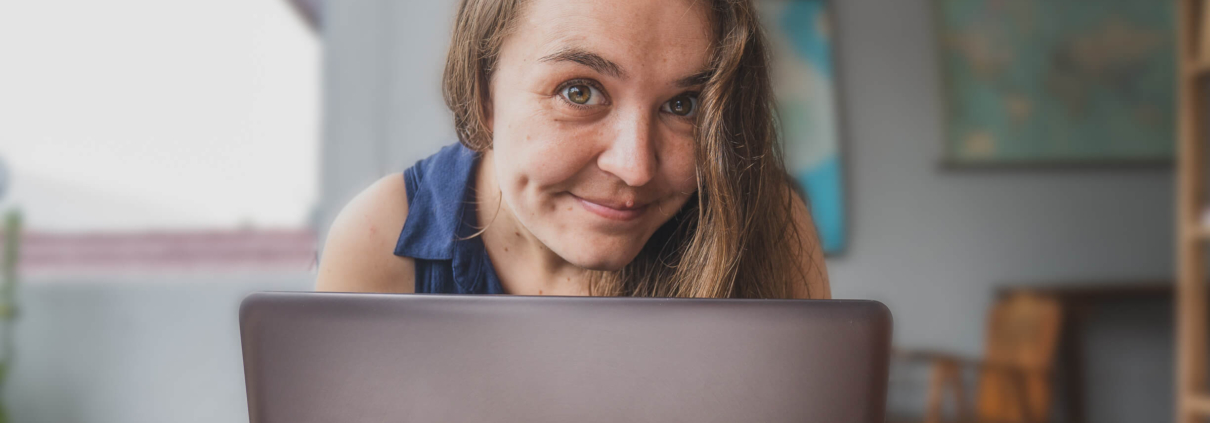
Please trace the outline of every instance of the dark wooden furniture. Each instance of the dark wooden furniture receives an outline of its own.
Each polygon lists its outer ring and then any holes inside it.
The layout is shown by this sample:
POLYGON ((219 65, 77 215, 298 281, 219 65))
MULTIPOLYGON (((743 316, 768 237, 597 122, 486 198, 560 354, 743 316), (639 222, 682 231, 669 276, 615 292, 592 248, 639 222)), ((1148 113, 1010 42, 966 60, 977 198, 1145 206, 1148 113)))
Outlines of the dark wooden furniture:
POLYGON ((1062 312, 1062 334, 1056 366, 1064 388, 1062 394, 1066 402, 1064 422, 1083 423, 1087 421, 1084 361, 1085 354, 1078 335, 1084 332, 1084 328, 1091 311, 1101 303, 1114 301, 1146 299, 1171 299, 1175 293, 1173 279, 1155 279, 1154 280, 1106 282, 1026 284, 1007 284, 998 289, 998 295, 1004 298, 1024 291, 1055 298, 1062 312))
POLYGON ((941 423, 944 398, 948 392, 953 397, 957 422, 1040 423, 1050 414, 1051 389, 1053 358, 1058 340, 1061 321, 1060 305, 1054 298, 1029 292, 1015 292, 998 298, 988 314, 986 346, 982 359, 970 359, 947 353, 930 351, 899 351, 900 359, 929 362, 931 372, 924 423, 941 423), (962 375, 966 369, 975 371, 978 377, 974 404, 968 403, 962 375))

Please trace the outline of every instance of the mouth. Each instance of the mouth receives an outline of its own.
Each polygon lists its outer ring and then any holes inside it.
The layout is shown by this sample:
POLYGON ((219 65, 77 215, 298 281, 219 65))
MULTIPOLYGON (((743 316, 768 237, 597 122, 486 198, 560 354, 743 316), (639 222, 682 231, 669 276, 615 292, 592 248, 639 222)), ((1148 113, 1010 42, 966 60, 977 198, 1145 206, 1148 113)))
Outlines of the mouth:
POLYGON ((610 220, 621 221, 631 221, 641 217, 648 208, 649 204, 635 204, 633 200, 623 202, 613 201, 605 199, 587 199, 571 194, 585 209, 597 215, 610 220))

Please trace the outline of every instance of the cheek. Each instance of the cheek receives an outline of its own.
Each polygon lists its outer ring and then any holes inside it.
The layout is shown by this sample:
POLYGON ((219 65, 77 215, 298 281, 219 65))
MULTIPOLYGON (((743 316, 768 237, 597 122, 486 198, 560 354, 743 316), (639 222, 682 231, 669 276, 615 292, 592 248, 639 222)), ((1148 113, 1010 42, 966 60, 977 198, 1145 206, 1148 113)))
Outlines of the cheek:
POLYGON ((668 143, 661 157, 663 172, 666 176, 671 189, 679 193, 688 195, 697 190, 697 169, 695 143, 691 136, 677 134, 670 136, 672 141, 668 143))
POLYGON ((579 125, 572 125, 553 118, 542 107, 539 101, 534 100, 498 115, 494 123, 493 146, 501 189, 511 191, 515 194, 524 195, 527 191, 537 195, 546 191, 567 189, 578 174, 592 165, 595 155, 592 140, 592 133, 579 125))
POLYGON ((555 124, 538 124, 542 117, 536 117, 523 124, 511 124, 495 135, 496 169, 501 191, 508 199, 516 213, 528 216, 551 213, 555 205, 551 194, 571 190, 580 174, 593 163, 593 151, 577 144, 574 135, 555 124))

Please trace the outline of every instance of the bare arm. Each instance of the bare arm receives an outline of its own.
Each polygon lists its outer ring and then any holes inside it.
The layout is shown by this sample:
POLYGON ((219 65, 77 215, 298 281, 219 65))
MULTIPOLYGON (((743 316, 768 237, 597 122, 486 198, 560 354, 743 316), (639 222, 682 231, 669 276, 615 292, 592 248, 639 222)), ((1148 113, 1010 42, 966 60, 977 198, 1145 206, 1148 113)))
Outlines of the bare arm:
POLYGON ((414 260, 393 255, 398 236, 406 220, 408 208, 404 178, 399 174, 393 174, 379 180, 358 195, 341 211, 330 228, 320 262, 316 287, 316 291, 402 293, 412 293, 414 289, 414 260))
POLYGON ((806 279, 795 292, 795 298, 806 299, 832 299, 824 255, 814 223, 804 200, 795 193, 793 201, 794 207, 792 219, 796 226, 802 242, 797 247, 806 279))

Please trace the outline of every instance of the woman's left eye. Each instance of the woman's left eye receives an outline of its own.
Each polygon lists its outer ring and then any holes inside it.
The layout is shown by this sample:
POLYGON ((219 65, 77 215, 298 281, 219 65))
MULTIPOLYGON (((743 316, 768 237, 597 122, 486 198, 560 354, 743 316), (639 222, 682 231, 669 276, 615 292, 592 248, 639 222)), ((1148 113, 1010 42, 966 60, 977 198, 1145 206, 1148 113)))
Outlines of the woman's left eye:
POLYGON ((604 97, 600 91, 591 85, 582 83, 568 86, 561 91, 561 94, 565 100, 577 105, 588 106, 603 104, 604 97))
POLYGON ((682 94, 670 100, 661 107, 662 111, 681 117, 687 118, 695 116, 697 108, 697 96, 690 94, 682 94))

